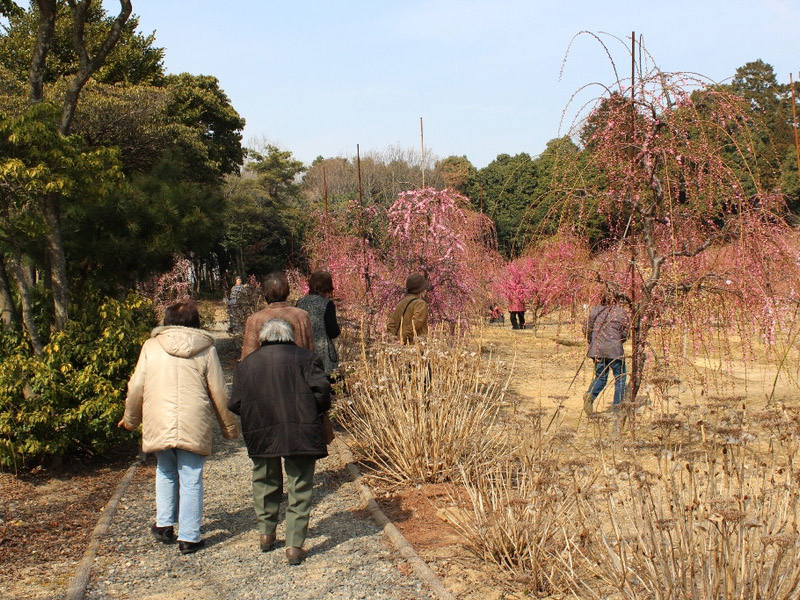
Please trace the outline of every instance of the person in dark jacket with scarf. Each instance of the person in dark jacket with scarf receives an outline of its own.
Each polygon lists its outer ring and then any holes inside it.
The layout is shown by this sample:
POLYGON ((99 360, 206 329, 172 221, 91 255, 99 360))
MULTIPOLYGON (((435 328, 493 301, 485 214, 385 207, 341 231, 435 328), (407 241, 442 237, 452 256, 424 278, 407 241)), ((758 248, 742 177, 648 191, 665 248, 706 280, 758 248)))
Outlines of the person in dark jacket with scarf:
POLYGON ((281 459, 286 473, 288 496, 286 515, 286 554, 289 564, 297 565, 305 558, 306 552, 302 547, 307 534, 311 505, 315 460, 327 456, 326 441, 321 418, 330 407, 330 386, 319 357, 315 353, 295 345, 292 324, 282 319, 270 319, 261 326, 259 338, 262 344, 260 348, 243 359, 236 367, 230 410, 241 416, 242 432, 249 455, 253 463, 253 498, 260 536, 260 549, 265 552, 271 550, 275 542, 279 508, 283 490, 281 459))
POLYGON ((308 312, 311 320, 314 349, 322 360, 324 369, 329 378, 333 382, 332 374, 338 367, 338 355, 333 340, 339 336, 341 332, 337 319, 335 305, 330 298, 334 289, 331 274, 325 271, 318 271, 311 274, 308 281, 309 293, 298 301, 296 307, 308 312))

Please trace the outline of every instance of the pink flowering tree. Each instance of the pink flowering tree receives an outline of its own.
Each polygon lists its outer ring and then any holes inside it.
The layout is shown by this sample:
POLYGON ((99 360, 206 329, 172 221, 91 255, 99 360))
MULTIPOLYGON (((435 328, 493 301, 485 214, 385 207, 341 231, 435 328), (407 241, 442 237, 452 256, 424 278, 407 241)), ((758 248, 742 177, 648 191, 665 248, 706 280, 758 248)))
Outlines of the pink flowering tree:
POLYGON ((335 212, 319 212, 314 215, 315 223, 308 235, 306 248, 309 258, 311 270, 325 270, 332 274, 335 298, 340 305, 345 318, 362 321, 371 328, 378 323, 383 305, 388 271, 381 252, 386 234, 386 214, 380 206, 361 206, 358 202, 352 201, 343 205, 335 212))
POLYGON ((418 272, 426 275, 435 288, 428 296, 431 322, 464 322, 483 307, 491 294, 489 285, 500 260, 497 253, 493 225, 488 218, 471 210, 465 197, 451 190, 424 189, 401 193, 385 214, 378 206, 362 207, 353 203, 337 214, 320 214, 309 238, 308 250, 312 269, 325 269, 332 273, 336 296, 355 319, 366 319, 368 324, 378 326, 385 320, 387 311, 405 294, 405 279, 410 273, 418 272))
MULTIPOLYGON (((619 82, 617 92, 599 98, 582 130, 583 148, 573 159, 566 157, 552 184, 566 213, 599 213, 605 226, 607 250, 588 277, 612 294, 630 310, 633 353, 629 370, 630 398, 635 400, 643 379, 646 352, 653 327, 665 326, 693 308, 692 297, 710 307, 756 315, 766 310, 775 286, 766 280, 759 284, 765 293, 754 294, 747 288, 747 276, 721 257, 746 254, 753 264, 766 265, 767 252, 776 249, 765 242, 784 232, 781 197, 773 190, 762 189, 750 166, 754 161, 753 131, 759 127, 747 105, 738 97, 685 75, 665 73, 655 70, 641 74, 634 87, 619 82)), ((774 278, 778 271, 774 270, 764 277, 774 278)), ((692 331, 702 336, 707 330, 692 331)))
POLYGON ((152 300, 154 307, 161 313, 163 309, 173 303, 190 299, 192 284, 194 280, 194 268, 191 259, 176 255, 174 264, 171 270, 151 278, 138 286, 138 291, 144 296, 152 300))
POLYGON ((510 302, 515 298, 523 299, 532 318, 532 325, 536 328, 540 318, 549 312, 572 303, 580 295, 583 282, 580 275, 589 258, 588 246, 583 238, 565 232, 551 238, 542 240, 530 246, 523 256, 508 262, 498 273, 493 286, 498 295, 510 302))
POLYGON ((387 300, 399 300, 405 293, 405 278, 413 272, 423 273, 434 287, 428 298, 431 322, 465 323, 468 317, 483 312, 491 296, 490 284, 492 275, 501 263, 496 248, 494 229, 490 218, 469 209, 469 202, 466 197, 450 189, 438 191, 430 187, 401 193, 388 211, 389 226, 387 239, 386 262, 391 268, 392 277, 383 293, 387 300))

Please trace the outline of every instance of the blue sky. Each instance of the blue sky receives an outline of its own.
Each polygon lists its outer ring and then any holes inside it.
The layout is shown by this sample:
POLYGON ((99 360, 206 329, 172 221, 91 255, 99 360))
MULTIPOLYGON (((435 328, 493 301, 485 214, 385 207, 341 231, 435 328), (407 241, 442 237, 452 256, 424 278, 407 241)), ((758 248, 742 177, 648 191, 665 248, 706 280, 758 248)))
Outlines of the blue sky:
MULTIPOLYGON (((132 0, 144 32, 156 31, 156 43, 166 49, 165 64, 168 71, 215 75, 247 123, 244 135, 249 144, 267 140, 293 152, 296 157, 308 163, 318 156, 353 156, 358 143, 363 153, 393 146, 419 148, 419 118, 424 118, 426 148, 437 156, 465 155, 480 168, 502 153, 539 155, 548 140, 559 135, 562 114, 574 91, 589 82, 613 83, 613 72, 602 47, 586 35, 575 40, 560 79, 563 58, 572 37, 580 31, 605 32, 623 39, 635 30, 661 70, 699 72, 718 82, 730 77, 738 66, 759 58, 773 65, 781 83, 800 70, 800 0, 708 0, 657 2, 538 0, 404 0, 386 1, 234 0, 132 0)), ((625 45, 606 37, 623 72, 629 72, 625 45)), ((112 12, 119 4, 106 0, 105 4, 112 12)))

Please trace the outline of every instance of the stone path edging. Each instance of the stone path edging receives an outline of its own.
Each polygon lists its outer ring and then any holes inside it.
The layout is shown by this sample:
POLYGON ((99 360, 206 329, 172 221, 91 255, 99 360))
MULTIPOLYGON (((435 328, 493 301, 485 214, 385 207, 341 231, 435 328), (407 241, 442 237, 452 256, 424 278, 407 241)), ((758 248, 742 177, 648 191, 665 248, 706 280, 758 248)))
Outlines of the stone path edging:
POLYGON ((80 562, 65 595, 63 600, 82 600, 85 594, 88 583, 90 579, 92 567, 98 550, 100 546, 101 538, 105 536, 111 526, 112 520, 120 501, 130 484, 137 469, 143 462, 143 455, 140 453, 136 460, 127 470, 124 476, 117 485, 113 495, 106 504, 100 517, 91 535, 89 545, 80 562))
POLYGON ((333 442, 346 463, 347 468, 358 487, 372 517, 379 526, 383 528, 383 533, 387 536, 400 554, 411 564, 419 578, 426 582, 441 600, 455 600, 454 596, 446 589, 437 575, 422 559, 403 535, 384 513, 376 501, 371 489, 362 481, 363 477, 348 446, 337 437, 333 442))

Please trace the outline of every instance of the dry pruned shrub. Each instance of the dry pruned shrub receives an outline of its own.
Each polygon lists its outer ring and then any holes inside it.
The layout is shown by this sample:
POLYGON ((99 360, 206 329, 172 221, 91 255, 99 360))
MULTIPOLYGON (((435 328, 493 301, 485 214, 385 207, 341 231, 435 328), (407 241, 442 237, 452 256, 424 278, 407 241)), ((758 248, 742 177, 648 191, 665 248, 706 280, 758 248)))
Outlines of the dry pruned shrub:
POLYGON ((409 346, 380 342, 368 347, 363 341, 360 359, 348 366, 347 387, 349 395, 341 405, 336 419, 353 435, 354 452, 374 470, 377 477, 396 483, 444 482, 457 478, 462 463, 474 468, 507 453, 507 432, 502 428, 492 428, 498 419, 511 370, 492 357, 482 358, 474 341, 465 338, 430 335, 425 340, 409 346))
MULTIPOLYGON (((599 494, 601 502, 583 495, 579 503, 583 517, 593 535, 590 556, 596 566, 595 575, 628 599, 643 598, 659 600, 715 600, 736 598, 791 600, 800 597, 800 539, 798 535, 798 488, 793 479, 793 456, 759 460, 740 439, 733 443, 709 443, 699 452, 679 456, 665 451, 658 458, 658 471, 653 479, 630 478, 626 486, 609 486, 599 494)), ((585 597, 603 598, 586 585, 579 590, 585 597)))
POLYGON ((497 565, 537 596, 564 593, 575 587, 573 580, 581 578, 584 568, 581 553, 578 549, 585 534, 578 518, 575 491, 587 485, 592 476, 585 468, 585 462, 575 461, 571 464, 558 465, 554 441, 542 438, 542 446, 527 450, 525 456, 509 457, 483 467, 476 473, 462 472, 462 483, 467 494, 450 499, 461 509, 456 513, 461 517, 451 522, 467 541, 471 550, 486 562, 497 565))

